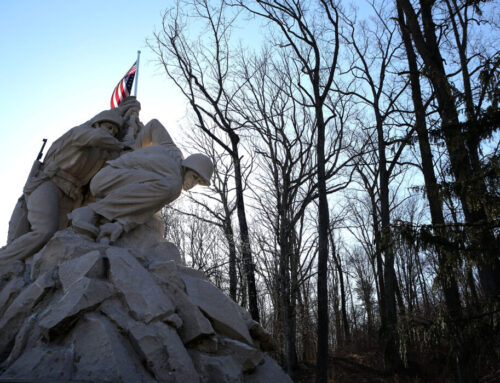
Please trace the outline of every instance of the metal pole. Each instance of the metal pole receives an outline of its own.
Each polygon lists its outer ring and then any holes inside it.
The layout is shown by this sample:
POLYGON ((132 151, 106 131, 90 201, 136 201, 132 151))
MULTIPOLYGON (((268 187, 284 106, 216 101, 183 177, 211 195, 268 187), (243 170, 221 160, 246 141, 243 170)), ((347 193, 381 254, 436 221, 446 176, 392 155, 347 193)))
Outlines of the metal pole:
POLYGON ((139 74, 139 63, 141 51, 139 50, 137 51, 137 55, 136 70, 135 77, 134 82, 135 80, 134 91, 134 96, 137 97, 137 89, 139 74))

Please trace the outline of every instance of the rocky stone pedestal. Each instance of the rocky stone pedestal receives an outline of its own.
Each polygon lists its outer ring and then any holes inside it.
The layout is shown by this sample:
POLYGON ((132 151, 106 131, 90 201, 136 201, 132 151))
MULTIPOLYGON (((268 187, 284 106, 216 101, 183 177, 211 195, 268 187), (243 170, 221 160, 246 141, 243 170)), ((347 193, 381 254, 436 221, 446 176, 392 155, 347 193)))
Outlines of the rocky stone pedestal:
POLYGON ((58 232, 41 251, 28 260, 25 268, 16 265, 4 273, 0 285, 0 381, 53 382, 212 382, 216 383, 251 382, 292 382, 275 362, 263 352, 271 343, 269 336, 250 315, 207 280, 203 273, 181 265, 179 253, 175 246, 158 238, 149 236, 139 229, 112 246, 97 243, 68 229, 58 232))

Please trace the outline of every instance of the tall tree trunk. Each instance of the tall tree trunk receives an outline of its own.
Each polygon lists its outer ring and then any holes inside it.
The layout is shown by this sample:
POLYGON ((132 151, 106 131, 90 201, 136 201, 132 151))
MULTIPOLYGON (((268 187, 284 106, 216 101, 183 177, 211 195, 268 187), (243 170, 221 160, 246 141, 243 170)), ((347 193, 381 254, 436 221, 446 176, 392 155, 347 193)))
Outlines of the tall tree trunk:
POLYGON ((472 248, 478 267, 481 284, 486 294, 490 296, 500 296, 500 261, 498 257, 499 250, 489 224, 485 203, 487 199, 487 190, 483 179, 477 171, 481 168, 477 151, 477 143, 471 138, 465 138, 460 127, 457 108, 445 70, 436 35, 436 28, 432 16, 432 8, 434 1, 420 0, 423 29, 422 33, 415 10, 409 0, 396 0, 406 17, 406 25, 411 34, 416 47, 426 66, 436 97, 439 106, 438 110, 442 121, 442 129, 451 165, 451 169, 456 181, 456 191, 460 199, 466 222, 471 225, 467 230, 470 237, 472 248))
POLYGON ((285 345, 285 368, 289 375, 293 378, 297 365, 297 360, 295 336, 295 326, 293 322, 295 317, 294 309, 292 301, 290 274, 290 263, 292 248, 291 239, 292 229, 288 217, 287 207, 288 205, 288 181, 285 177, 283 180, 283 188, 279 207, 280 223, 279 241, 280 247, 280 268, 279 272, 281 296, 282 327, 283 329, 285 345))
POLYGON ((242 255, 242 259, 244 271, 247 282, 248 293, 249 311, 253 319, 258 322, 260 321, 255 280, 255 275, 254 266, 250 244, 248 228, 246 217, 243 193, 241 166, 238 149, 239 137, 232 130, 229 134, 232 146, 232 157, 234 168, 236 191, 236 198, 238 221, 239 221, 242 255))
POLYGON ((372 189, 368 189, 371 205, 371 211, 373 228, 375 245, 375 259, 377 274, 378 290, 380 291, 379 300, 379 310, 381 321, 381 332, 386 328, 387 324, 386 314, 386 310, 385 289, 383 264, 381 252, 381 246, 382 240, 381 238, 379 218, 377 214, 377 205, 374 193, 372 189))
POLYGON ((224 234, 228 243, 229 253, 229 290, 230 296, 236 303, 237 299, 237 283, 236 260, 236 246, 234 240, 234 234, 231 223, 230 216, 226 210, 226 218, 223 225, 224 234))
MULTIPOLYGON (((426 193, 429 204, 431 218, 436 235, 447 238, 444 218, 441 201, 439 195, 439 189, 435 174, 425 117, 425 110, 422 102, 419 75, 415 54, 404 23, 402 12, 398 6, 399 18, 403 39, 406 49, 410 73, 410 78, 412 93, 412 97, 415 109, 416 121, 416 128, 420 150, 422 165, 422 170, 426 187, 426 193)), ((452 255, 447 253, 444 248, 438 248, 438 260, 440 265, 441 281, 447 304, 452 312, 460 313, 461 309, 458 287, 451 261, 449 259, 452 255)))
POLYGON ((336 250, 333 234, 333 230, 329 230, 330 243, 332 250, 332 256, 338 275, 341 303, 342 326, 343 332, 343 338, 347 344, 350 340, 349 323, 347 318, 346 301, 346 296, 345 292, 344 277, 342 267, 339 256, 336 250))
MULTIPOLYGON (((298 300, 300 309, 301 317, 301 327, 299 332, 302 340, 302 361, 312 361, 315 355, 315 346, 314 339, 311 335, 313 331, 311 331, 312 324, 309 309, 310 308, 309 303, 308 295, 307 291, 301 291, 299 287, 298 300)), ((306 290, 304 283, 303 286, 304 290, 306 290)))
POLYGON ((406 308, 405 308, 403 296, 401 292, 400 283, 398 283, 398 279, 395 272, 394 273, 395 287, 396 299, 397 303, 398 311, 400 315, 405 315, 406 311, 406 308))
POLYGON ((296 344, 297 322, 297 299, 299 291, 298 282, 298 266, 299 268, 298 250, 295 246, 295 229, 293 228, 290 233, 291 234, 291 238, 290 267, 290 294, 289 309, 290 331, 290 365, 293 370, 296 370, 298 361, 296 344))
POLYGON ((465 270, 466 275, 467 287, 470 292, 470 300, 469 304, 472 305, 477 305, 479 301, 478 295, 477 293, 476 284, 471 263, 466 261, 465 270))
MULTIPOLYGON (((426 123, 425 110, 421 97, 421 91, 417 61, 404 19, 402 9, 398 5, 398 18, 408 61, 413 102, 415 109, 416 125, 422 164, 422 169, 434 232, 436 236, 446 240, 450 236, 447 232, 436 177, 434 173, 434 168, 426 123)), ((458 343, 454 351, 457 355, 457 366, 458 380, 463 382, 464 376, 462 360, 463 356, 462 346, 458 340, 460 339, 458 325, 462 318, 462 311, 459 291, 453 264, 453 254, 447 249, 442 246, 436 246, 439 268, 438 279, 443 290, 448 315, 451 321, 450 326, 452 338, 458 343)))
POLYGON ((391 238, 390 221, 389 186, 389 175, 387 169, 387 163, 385 149, 385 144, 383 130, 383 125, 377 112, 375 111, 377 123, 378 152, 379 156, 379 178, 381 222, 381 251, 384 256, 384 271, 383 269, 384 281, 385 314, 386 324, 382 331, 384 343, 384 357, 385 367, 388 372, 400 371, 402 365, 399 353, 397 330, 396 289, 397 289, 394 268, 394 257, 393 246, 391 238))
POLYGON ((339 287, 338 278, 336 281, 334 277, 336 273, 333 270, 332 275, 332 301, 333 311, 335 324, 335 328, 336 346, 340 346, 344 345, 344 335, 342 330, 341 317, 341 311, 339 307, 340 306, 339 297, 339 287))
MULTIPOLYGON (((327 383, 328 355, 328 327, 329 323, 328 314, 328 301, 327 278, 328 256, 328 239, 329 213, 326 188, 325 155, 325 125, 322 107, 317 105, 316 110, 317 146, 317 163, 318 185, 319 204, 318 209, 318 264, 317 290, 318 304, 318 347, 316 377, 316 383, 327 383)), ((315 86, 315 91, 318 92, 316 99, 320 100, 319 93, 319 86, 315 86)))

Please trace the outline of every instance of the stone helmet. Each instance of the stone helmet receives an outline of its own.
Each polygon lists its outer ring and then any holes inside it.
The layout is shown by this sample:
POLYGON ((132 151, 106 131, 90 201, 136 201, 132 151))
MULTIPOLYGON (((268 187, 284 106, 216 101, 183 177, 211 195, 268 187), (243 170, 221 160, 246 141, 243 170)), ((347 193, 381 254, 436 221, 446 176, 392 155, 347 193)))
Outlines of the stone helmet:
POLYGON ((109 109, 111 110, 106 110, 99 113, 94 117, 90 120, 91 125, 95 125, 94 124, 99 122, 108 121, 117 124, 119 128, 122 128, 124 121, 119 112, 114 109, 109 109))
POLYGON ((189 155, 186 159, 182 160, 181 165, 185 168, 191 169, 201 176, 204 182, 199 184, 206 186, 210 186, 210 179, 213 173, 214 167, 213 163, 209 157, 205 155, 200 153, 189 155))

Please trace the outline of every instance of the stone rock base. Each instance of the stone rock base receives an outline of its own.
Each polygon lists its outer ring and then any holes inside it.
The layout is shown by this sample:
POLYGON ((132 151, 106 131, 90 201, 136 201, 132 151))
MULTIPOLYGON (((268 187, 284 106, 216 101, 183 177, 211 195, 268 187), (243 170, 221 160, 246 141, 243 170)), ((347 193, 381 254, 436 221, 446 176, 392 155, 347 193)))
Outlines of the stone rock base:
POLYGON ((181 265, 179 253, 175 246, 149 234, 148 241, 137 231, 113 246, 103 245, 67 229, 57 233, 42 250, 27 261, 24 270, 5 274, 0 284, 0 381, 24 382, 180 382, 185 383, 206 382, 223 383, 292 382, 275 362, 262 351, 272 343, 263 328, 251 319, 249 314, 207 280, 203 273, 181 265))

